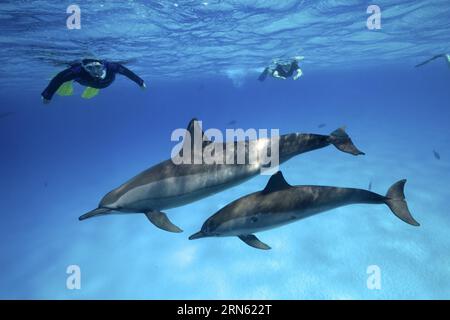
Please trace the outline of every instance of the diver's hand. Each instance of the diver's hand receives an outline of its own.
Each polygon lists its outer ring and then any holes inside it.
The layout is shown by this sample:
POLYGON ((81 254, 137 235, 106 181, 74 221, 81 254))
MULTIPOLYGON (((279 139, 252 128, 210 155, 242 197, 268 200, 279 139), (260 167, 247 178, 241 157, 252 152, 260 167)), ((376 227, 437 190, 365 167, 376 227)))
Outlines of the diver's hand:
POLYGON ((274 77, 276 78, 285 80, 286 78, 282 76, 279 75, 278 71, 274 71, 273 74, 274 77))
POLYGON ((293 80, 296 80, 302 76, 302 71, 301 69, 297 69, 297 73, 293 78, 293 80))
POLYGON ((146 90, 147 88, 146 84, 144 83, 139 87, 143 90, 146 90))
POLYGON ((47 99, 43 97, 41 97, 42 99, 43 104, 49 104, 51 100, 47 99))
POLYGON ((286 78, 287 77, 280 76, 278 71, 274 71, 273 76, 276 78, 285 80, 286 78))

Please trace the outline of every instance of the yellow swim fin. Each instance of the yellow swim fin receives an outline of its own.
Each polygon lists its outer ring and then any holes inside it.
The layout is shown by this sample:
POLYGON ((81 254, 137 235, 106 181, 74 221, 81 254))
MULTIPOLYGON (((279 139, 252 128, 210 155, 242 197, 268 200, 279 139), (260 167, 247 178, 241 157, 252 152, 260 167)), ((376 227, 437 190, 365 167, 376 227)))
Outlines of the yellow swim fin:
POLYGON ((86 99, 90 99, 94 97, 98 94, 100 90, 95 88, 89 87, 87 87, 84 91, 82 95, 82 98, 86 99))
POLYGON ((73 95, 73 81, 70 81, 63 83, 58 89, 56 93, 60 96, 69 96, 73 95))

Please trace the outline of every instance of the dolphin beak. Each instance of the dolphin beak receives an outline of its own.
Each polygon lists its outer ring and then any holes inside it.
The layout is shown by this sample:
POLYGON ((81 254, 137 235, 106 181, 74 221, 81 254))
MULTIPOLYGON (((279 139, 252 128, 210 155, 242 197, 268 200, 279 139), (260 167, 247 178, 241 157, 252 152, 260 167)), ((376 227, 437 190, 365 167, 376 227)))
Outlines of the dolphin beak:
POLYGON ((97 208, 79 217, 80 222, 82 220, 83 220, 96 216, 103 215, 110 211, 111 211, 111 209, 105 208, 97 208))
POLYGON ((206 237, 206 234, 201 231, 198 232, 194 234, 189 237, 189 240, 193 240, 201 238, 206 237))

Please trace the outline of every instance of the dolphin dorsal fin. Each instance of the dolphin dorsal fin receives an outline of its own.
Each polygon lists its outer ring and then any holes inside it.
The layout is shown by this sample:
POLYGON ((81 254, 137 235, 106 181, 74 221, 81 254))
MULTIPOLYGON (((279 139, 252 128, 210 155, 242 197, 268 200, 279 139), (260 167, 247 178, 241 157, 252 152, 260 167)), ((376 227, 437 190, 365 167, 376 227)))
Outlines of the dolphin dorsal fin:
POLYGON ((262 194, 267 194, 276 191, 287 189, 292 187, 291 185, 286 182, 281 171, 278 171, 278 172, 271 176, 266 186, 262 192, 262 194))
POLYGON ((183 157, 183 149, 187 144, 187 146, 191 151, 194 147, 194 139, 196 132, 197 134, 201 133, 202 141, 202 149, 204 148, 212 142, 203 132, 201 127, 197 118, 193 118, 189 123, 186 130, 186 135, 190 135, 191 139, 184 139, 184 143, 183 147, 180 151, 179 155, 183 157))
POLYGON ((193 118, 189 123, 187 129, 193 139, 195 132, 201 132, 201 134, 203 142, 203 147, 204 147, 212 142, 211 141, 204 133, 199 123, 201 123, 202 122, 195 118, 193 118))

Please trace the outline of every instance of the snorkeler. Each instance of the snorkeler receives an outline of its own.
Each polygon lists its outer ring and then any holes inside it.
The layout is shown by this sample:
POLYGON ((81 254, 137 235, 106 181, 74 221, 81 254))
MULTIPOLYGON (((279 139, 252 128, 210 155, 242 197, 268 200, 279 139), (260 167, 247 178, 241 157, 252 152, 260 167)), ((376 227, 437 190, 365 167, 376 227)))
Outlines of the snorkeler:
POLYGON ((74 80, 81 85, 87 87, 81 96, 84 98, 89 99, 97 95, 100 89, 106 88, 114 82, 117 73, 124 75, 139 85, 143 89, 147 88, 143 79, 121 64, 116 62, 110 62, 105 60, 91 59, 91 58, 70 64, 70 67, 60 72, 52 79, 47 87, 41 94, 44 103, 49 103, 55 93, 56 93, 62 96, 69 96, 73 94, 73 89, 72 84, 74 80))
POLYGON ((419 67, 424 65, 436 59, 441 58, 441 57, 445 59, 449 66, 450 68, 450 54, 439 54, 415 66, 415 67, 419 67))
POLYGON ((284 80, 291 77, 296 81, 302 75, 302 71, 299 66, 299 61, 304 59, 304 57, 298 56, 292 60, 288 62, 283 62, 274 60, 273 64, 265 68, 265 69, 258 78, 259 81, 263 81, 270 75, 275 78, 284 80))

